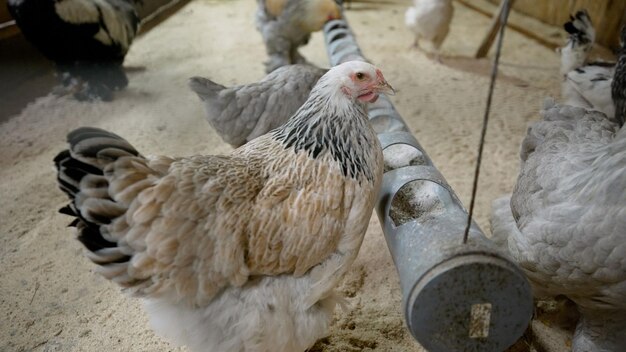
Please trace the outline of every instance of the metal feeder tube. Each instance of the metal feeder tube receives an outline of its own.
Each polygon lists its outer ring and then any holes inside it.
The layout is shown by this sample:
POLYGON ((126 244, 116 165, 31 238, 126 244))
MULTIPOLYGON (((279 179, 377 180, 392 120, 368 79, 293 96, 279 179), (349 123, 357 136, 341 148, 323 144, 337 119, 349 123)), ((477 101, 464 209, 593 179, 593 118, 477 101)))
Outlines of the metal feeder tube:
MULTIPOLYGON (((473 222, 466 245, 462 241, 468 215, 458 198, 409 130, 387 96, 381 95, 376 103, 370 107, 369 117, 379 137, 385 156, 385 171, 376 209, 390 251, 399 275, 403 296, 403 309, 408 328, 421 345, 432 352, 473 351, 502 351, 513 344, 524 332, 532 316, 532 295, 529 283, 519 267, 489 241, 478 226, 473 222)), ((328 22, 324 28, 326 46, 331 65, 353 60, 365 60, 346 21, 342 19, 328 22)))

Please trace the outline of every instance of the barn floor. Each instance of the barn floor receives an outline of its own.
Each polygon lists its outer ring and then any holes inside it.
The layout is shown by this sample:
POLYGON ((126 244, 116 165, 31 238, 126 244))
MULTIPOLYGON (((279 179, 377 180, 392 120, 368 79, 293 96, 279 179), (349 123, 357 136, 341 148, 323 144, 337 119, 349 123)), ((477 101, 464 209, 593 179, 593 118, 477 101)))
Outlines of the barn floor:
MULTIPOLYGON (((145 154, 189 155, 196 153, 226 154, 230 149, 205 122, 200 101, 185 85, 188 78, 197 74, 228 85, 255 81, 263 77, 264 46, 252 22, 257 3, 250 0, 194 0, 150 32, 135 40, 125 63, 130 69, 130 86, 111 103, 79 103, 67 97, 45 96, 32 101, 22 112, 0 125, 0 314, 0 351, 180 351, 152 333, 139 301, 125 297, 118 287, 93 273, 93 266, 82 255, 82 249, 67 227, 68 219, 56 212, 67 200, 56 187, 52 159, 63 146, 66 133, 79 126, 96 126, 114 131, 126 138, 145 154)), ((443 47, 443 64, 430 60, 423 53, 409 48, 414 38, 403 25, 405 2, 354 4, 346 14, 364 54, 381 68, 389 82, 399 91, 392 101, 464 204, 469 204, 474 164, 488 84, 489 60, 470 60, 491 20, 457 3, 451 32, 443 47)), ((513 31, 506 31, 500 78, 496 87, 477 201, 477 221, 486 233, 491 200, 512 189, 518 170, 518 149, 529 122, 538 119, 538 111, 546 96, 559 97, 558 54, 513 31)), ((338 310, 329 337, 316 345, 316 351, 421 351, 403 325, 400 309, 401 293, 390 256, 377 218, 373 216, 360 255, 339 290, 351 298, 348 311, 338 310)), ((301 51, 312 63, 328 66, 321 32, 301 51)), ((553 352, 566 347, 567 336, 546 334, 557 342, 553 352)), ((524 341, 516 351, 528 350, 524 341)))

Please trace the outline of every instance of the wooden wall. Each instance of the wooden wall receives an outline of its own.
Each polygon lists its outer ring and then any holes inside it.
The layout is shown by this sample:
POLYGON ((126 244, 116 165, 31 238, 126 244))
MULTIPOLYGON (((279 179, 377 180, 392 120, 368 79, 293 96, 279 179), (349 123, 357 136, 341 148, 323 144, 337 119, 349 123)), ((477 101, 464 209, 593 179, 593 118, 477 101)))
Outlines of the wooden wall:
MULTIPOLYGON (((626 0, 516 0, 513 8, 518 11, 540 20, 546 23, 559 26, 568 21, 569 15, 574 13, 580 9, 587 9, 596 30, 596 42, 604 46, 611 48, 616 48, 619 40, 619 32, 622 26, 626 24, 626 0)), ((499 4, 501 0, 488 0, 493 3, 499 4)))

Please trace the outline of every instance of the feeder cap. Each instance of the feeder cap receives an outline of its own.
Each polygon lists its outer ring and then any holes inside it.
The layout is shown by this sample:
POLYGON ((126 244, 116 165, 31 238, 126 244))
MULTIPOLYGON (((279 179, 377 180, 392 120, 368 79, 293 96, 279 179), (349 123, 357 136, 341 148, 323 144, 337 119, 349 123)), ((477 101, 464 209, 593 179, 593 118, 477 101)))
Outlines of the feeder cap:
POLYGON ((435 266, 420 278, 408 297, 405 311, 409 328, 416 339, 430 352, 449 352, 460 351, 501 352, 513 344, 524 332, 532 316, 533 303, 531 289, 525 277, 517 267, 507 260, 490 254, 463 254, 449 259, 435 266))

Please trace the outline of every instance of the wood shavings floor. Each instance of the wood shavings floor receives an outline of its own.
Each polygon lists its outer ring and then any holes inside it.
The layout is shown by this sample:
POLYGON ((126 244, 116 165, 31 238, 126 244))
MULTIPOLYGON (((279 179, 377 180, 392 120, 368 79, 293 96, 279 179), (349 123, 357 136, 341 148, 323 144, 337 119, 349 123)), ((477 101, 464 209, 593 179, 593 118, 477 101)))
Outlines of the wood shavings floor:
MULTIPOLYGON (((0 351, 181 351, 152 333, 138 300, 126 298, 115 285, 94 274, 92 264, 82 256, 82 249, 67 227, 68 218, 56 213, 67 199, 56 187, 52 159, 63 146, 66 133, 82 124, 105 128, 122 135, 146 154, 188 155, 196 153, 224 153, 230 150, 205 122, 200 101, 186 86, 188 77, 200 74, 226 85, 256 81, 263 78, 265 51, 253 21, 256 2, 248 0, 195 0, 134 43, 124 65, 145 68, 130 73, 130 86, 111 103, 83 103, 50 95, 34 100, 19 114, 0 125, 0 282, 0 351)), ((407 2, 353 4, 346 14, 364 54, 382 69, 389 82, 399 91, 392 102, 465 205, 469 203, 476 149, 488 85, 488 62, 469 59, 486 32, 490 20, 456 3, 451 32, 443 47, 443 64, 430 60, 422 53, 409 48, 414 40, 402 23, 407 2)), ((558 96, 558 55, 513 31, 506 32, 501 71, 504 78, 497 82, 476 207, 477 221, 487 233, 491 200, 511 190, 518 172, 518 149, 528 123, 536 119, 545 96, 558 96)), ((400 309, 401 295, 394 267, 377 219, 374 215, 357 262, 339 289, 351 302, 347 311, 338 310, 329 336, 316 345, 314 351, 422 351, 405 328, 400 309)), ((321 33, 317 33, 302 53, 318 66, 328 66, 321 33)))

